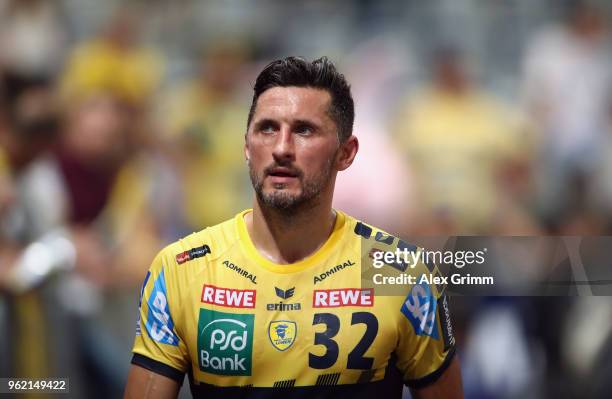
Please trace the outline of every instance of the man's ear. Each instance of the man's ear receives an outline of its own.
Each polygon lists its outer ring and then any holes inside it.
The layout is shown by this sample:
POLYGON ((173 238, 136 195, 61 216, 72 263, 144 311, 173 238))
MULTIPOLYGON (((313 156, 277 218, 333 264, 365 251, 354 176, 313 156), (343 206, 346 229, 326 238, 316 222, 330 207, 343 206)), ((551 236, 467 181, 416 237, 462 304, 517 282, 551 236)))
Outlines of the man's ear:
POLYGON ((248 127, 244 135, 244 151, 245 159, 248 163, 249 162, 250 156, 250 152, 248 142, 248 127))
POLYGON ((342 143, 340 145, 336 162, 336 170, 341 171, 346 170, 353 162, 355 158, 359 148, 359 143, 357 137, 352 135, 342 143))
POLYGON ((250 151, 248 147, 248 144, 245 139, 244 152, 246 161, 249 162, 250 160, 250 151))

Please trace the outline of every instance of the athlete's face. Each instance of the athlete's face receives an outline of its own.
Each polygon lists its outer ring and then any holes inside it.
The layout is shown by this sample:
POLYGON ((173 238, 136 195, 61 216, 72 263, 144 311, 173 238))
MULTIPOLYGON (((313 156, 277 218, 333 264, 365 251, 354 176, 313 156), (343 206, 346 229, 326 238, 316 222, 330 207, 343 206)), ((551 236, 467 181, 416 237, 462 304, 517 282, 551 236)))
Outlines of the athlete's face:
MULTIPOLYGON (((332 194, 336 172, 349 166, 354 156, 349 156, 348 164, 344 145, 340 145, 336 125, 329 115, 331 96, 326 90, 298 87, 274 87, 262 93, 258 99, 254 115, 247 132, 245 149, 251 180, 259 200, 263 204, 277 209, 290 210, 302 205, 316 201, 322 193, 332 194)), ((352 137, 350 141, 356 143, 356 139, 352 137)))

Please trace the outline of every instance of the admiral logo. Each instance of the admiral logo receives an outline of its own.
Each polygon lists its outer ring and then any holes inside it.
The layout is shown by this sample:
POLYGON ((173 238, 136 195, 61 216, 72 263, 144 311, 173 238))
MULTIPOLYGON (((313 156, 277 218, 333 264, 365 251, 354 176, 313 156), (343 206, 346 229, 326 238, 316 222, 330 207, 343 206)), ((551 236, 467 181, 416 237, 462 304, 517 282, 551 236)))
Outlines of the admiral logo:
POLYGON ((256 290, 242 290, 218 287, 210 285, 204 284, 201 297, 201 302, 209 304, 235 308, 254 308, 256 301, 256 290))
POLYGON ((344 288, 346 289, 315 290, 313 293, 313 308, 330 308, 350 306, 370 307, 373 306, 374 296, 374 289, 344 288))
POLYGON ((239 274, 240 275, 250 280, 253 284, 257 284, 257 276, 241 268, 233 263, 228 261, 229 260, 225 260, 224 262, 223 260, 223 265, 239 274))
POLYGON ((203 245, 203 246, 190 249, 190 250, 180 253, 176 255, 176 260, 178 264, 182 264, 188 261, 201 257, 211 253, 210 247, 207 245, 203 245))
POLYGON ((324 280, 328 277, 341 270, 347 267, 355 265, 356 264, 349 259, 346 260, 346 261, 341 264, 339 264, 326 271, 326 272, 314 277, 314 284, 316 284, 323 281, 324 280))
POLYGON ((276 295, 282 299, 288 299, 294 295, 295 287, 289 289, 284 291, 283 290, 278 288, 279 287, 275 287, 275 289, 276 295))

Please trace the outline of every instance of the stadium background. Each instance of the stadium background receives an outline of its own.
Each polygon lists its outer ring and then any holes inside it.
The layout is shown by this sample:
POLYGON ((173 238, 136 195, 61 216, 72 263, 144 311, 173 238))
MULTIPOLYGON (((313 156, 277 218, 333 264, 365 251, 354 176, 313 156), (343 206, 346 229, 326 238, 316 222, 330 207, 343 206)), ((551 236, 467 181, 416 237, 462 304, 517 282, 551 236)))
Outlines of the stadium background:
MULTIPOLYGON (((268 61, 284 55, 329 56, 352 83, 357 115, 355 130, 362 144, 355 166, 340 176, 334 206, 396 234, 463 235, 610 235, 612 224, 612 67, 610 56, 610 1, 496 0, 362 1, 183 1, 1 0, 0 9, 0 376, 70 377, 71 397, 120 397, 131 355, 139 287, 154 252, 177 237, 224 220, 251 203, 251 189, 241 151, 252 84, 257 73, 268 61)), ((612 303, 609 297, 453 298, 452 309, 467 398, 608 398, 612 384, 612 303)))

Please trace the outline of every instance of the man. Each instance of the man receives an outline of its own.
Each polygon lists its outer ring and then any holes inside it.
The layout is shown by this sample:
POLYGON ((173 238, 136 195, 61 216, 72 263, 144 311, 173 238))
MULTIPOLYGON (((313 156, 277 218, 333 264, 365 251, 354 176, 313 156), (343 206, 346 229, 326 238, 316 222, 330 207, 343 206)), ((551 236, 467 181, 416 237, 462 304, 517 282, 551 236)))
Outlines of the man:
POLYGON ((446 302, 428 300, 411 292, 408 296, 375 296, 373 290, 361 288, 361 267, 369 259, 360 246, 373 238, 382 245, 401 247, 408 245, 331 208, 336 173, 350 167, 358 150, 358 139, 352 135, 354 108, 349 85, 326 58, 311 62, 291 57, 270 63, 257 78, 246 133, 245 155, 256 195, 253 209, 240 212, 234 219, 193 234, 165 248, 154 260, 143 286, 134 352, 125 398, 175 398, 187 371, 194 397, 252 398, 297 397, 337 398, 402 397, 402 381, 413 388, 415 398, 462 398, 460 373, 448 322, 446 302))

